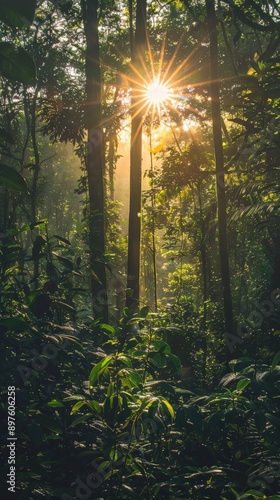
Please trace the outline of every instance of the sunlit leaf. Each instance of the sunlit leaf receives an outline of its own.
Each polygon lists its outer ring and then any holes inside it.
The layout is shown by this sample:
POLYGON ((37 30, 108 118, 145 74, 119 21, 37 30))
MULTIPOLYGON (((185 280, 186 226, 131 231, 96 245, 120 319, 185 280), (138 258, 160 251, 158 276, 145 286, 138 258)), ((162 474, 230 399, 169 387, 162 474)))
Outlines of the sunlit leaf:
POLYGON ((251 381, 251 380, 247 378, 245 379, 239 380, 239 382, 237 384, 237 390, 241 392, 249 385, 251 381))
POLYGON ((168 412, 173 420, 175 418, 175 414, 174 410, 172 406, 165 398, 161 398, 161 401, 163 405, 167 408, 168 412))
POLYGON ((110 355, 104 358, 93 367, 90 373, 89 379, 90 387, 92 387, 95 385, 99 378, 102 374, 104 370, 111 361, 112 363, 112 356, 110 355))
POLYGON ((54 399, 53 400, 47 403, 47 404, 49 407, 60 408, 64 407, 64 405, 60 400, 54 399))

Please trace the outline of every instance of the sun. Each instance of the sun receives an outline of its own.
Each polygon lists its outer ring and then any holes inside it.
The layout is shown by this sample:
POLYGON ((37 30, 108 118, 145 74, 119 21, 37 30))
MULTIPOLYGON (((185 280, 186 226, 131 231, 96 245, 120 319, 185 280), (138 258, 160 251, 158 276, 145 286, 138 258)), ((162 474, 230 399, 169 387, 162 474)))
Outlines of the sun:
POLYGON ((149 104, 157 107, 164 103, 169 99, 170 95, 170 91, 166 85, 162 83, 157 79, 156 79, 149 83, 146 90, 146 98, 149 104))

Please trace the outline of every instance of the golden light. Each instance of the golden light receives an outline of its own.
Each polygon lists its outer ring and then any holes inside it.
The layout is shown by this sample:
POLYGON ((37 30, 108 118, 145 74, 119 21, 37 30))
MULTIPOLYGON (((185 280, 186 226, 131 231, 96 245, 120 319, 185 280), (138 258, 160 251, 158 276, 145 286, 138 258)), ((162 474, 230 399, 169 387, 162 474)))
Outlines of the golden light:
POLYGON ((170 92, 167 86, 159 81, 160 80, 154 80, 147 86, 146 93, 146 98, 149 104, 157 107, 164 103, 165 101, 169 99, 170 95, 170 92))

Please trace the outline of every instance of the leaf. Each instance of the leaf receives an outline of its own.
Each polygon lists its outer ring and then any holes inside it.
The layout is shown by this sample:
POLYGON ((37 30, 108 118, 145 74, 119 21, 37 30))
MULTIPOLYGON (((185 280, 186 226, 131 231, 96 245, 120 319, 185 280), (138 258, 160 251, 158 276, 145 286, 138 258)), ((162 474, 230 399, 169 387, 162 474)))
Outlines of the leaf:
POLYGON ((16 318, 11 318, 3 319, 0 321, 0 325, 6 329, 12 331, 18 331, 22 332, 28 330, 30 330, 30 327, 28 323, 21 317, 14 317, 16 318))
POLYGON ((239 380, 239 382, 237 384, 237 389, 240 393, 241 392, 250 384, 251 380, 247 378, 245 379, 239 380))
POLYGON ((21 174, 14 169, 14 168, 4 164, 0 164, 0 184, 10 190, 26 194, 28 194, 28 188, 25 180, 21 174))
POLYGON ((64 405, 60 400, 54 399, 53 400, 47 403, 47 406, 55 408, 60 408, 64 407, 64 405))
POLYGON ((65 238, 55 234, 53 237, 64 243, 68 245, 72 245, 71 244, 69 240, 65 238))
POLYGON ((2 21, 8 26, 13 29, 19 29, 28 28, 32 24, 35 12, 36 4, 36 0, 2 0, 1 4, 0 19, 2 21))
POLYGON ((30 85, 36 85, 36 69, 34 61, 32 57, 23 49, 21 47, 16 50, 10 43, 6 42, 0 42, 0 73, 6 78, 10 80, 19 82, 23 84, 30 85))
POLYGON ((143 306, 145 307, 142 307, 139 313, 140 318, 144 318, 142 319, 146 318, 150 311, 150 308, 147 306, 143 306))
POLYGON ((82 401, 80 401, 76 402, 71 411, 70 414, 71 415, 75 414, 80 408, 86 404, 86 401, 84 400, 82 401))
POLYGON ((263 493, 256 490, 248 490, 247 492, 240 497, 240 499, 242 499, 252 496, 260 498, 265 498, 263 493))
POLYGON ((94 416, 90 413, 88 413, 86 414, 81 416, 74 420, 70 425, 70 427, 73 427, 86 420, 93 417, 94 416))
POLYGON ((115 328, 113 326, 106 324, 101 324, 99 325, 98 325, 101 330, 104 331, 114 334, 115 332, 115 328))
POLYGON ((172 419, 176 418, 175 417, 175 413, 174 410, 172 406, 165 398, 161 398, 161 401, 163 405, 167 408, 168 412, 172 419))
POLYGON ((112 356, 110 355, 104 358, 93 367, 90 373, 89 379, 90 387, 93 387, 98 380, 99 378, 102 374, 107 365, 112 361, 112 356))
POLYGON ((280 350, 274 357, 272 361, 271 368, 272 370, 276 370, 275 369, 279 363, 280 361, 280 350))
POLYGON ((101 409, 102 410, 100 405, 98 401, 94 400, 90 400, 92 401, 87 401, 87 406, 93 410, 94 411, 98 413, 98 414, 101 413, 101 409))
POLYGON ((61 256, 55 252, 52 252, 52 256, 53 254, 59 261, 60 262, 68 269, 72 271, 74 269, 74 265, 73 262, 66 258, 61 256))

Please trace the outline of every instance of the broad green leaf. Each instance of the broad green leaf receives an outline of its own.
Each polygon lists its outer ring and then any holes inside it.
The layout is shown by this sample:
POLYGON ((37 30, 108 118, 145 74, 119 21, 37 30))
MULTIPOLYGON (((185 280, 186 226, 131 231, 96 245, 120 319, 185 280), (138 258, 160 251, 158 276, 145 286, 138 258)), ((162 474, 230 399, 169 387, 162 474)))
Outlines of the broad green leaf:
POLYGON ((28 188, 25 180, 20 173, 15 170, 14 168, 4 164, 0 164, 0 185, 2 185, 8 189, 14 191, 26 194, 28 194, 28 188))
POLYGON ((104 358, 93 367, 90 373, 89 379, 90 387, 93 387, 96 383, 106 367, 112 360, 112 356, 110 355, 104 358))
POLYGON ((113 326, 106 324, 101 324, 99 325, 98 325, 101 330, 104 331, 114 334, 115 332, 115 330, 113 326))
POLYGON ((0 20, 4 22, 8 26, 13 29, 19 29, 28 28, 32 24, 35 12, 36 4, 36 0, 2 0, 1 3, 0 20))
POLYGON ((159 351, 161 353, 171 353, 171 349, 169 345, 165 342, 161 340, 154 340, 153 342, 153 346, 155 351, 159 351))
POLYGON ((94 411, 98 413, 98 414, 101 413, 101 407, 98 401, 94 400, 90 400, 92 401, 87 401, 87 406, 93 410, 94 411))
POLYGON ((171 353, 169 353, 168 355, 167 353, 167 357, 174 367, 179 374, 180 374, 182 369, 181 362, 179 357, 171 353))
POLYGON ((33 59, 25 50, 21 48, 15 49, 11 43, 5 42, 0 42, 0 73, 6 78, 10 80, 19 82, 23 84, 30 85, 36 85, 36 69, 35 64, 33 59))
POLYGON ((280 351, 274 356, 271 366, 272 370, 274 370, 276 368, 280 361, 280 351))
POLYGON ((143 306, 145 307, 142 307, 139 313, 140 318, 146 318, 148 315, 150 311, 150 308, 147 306, 143 306))
POLYGON ((24 332, 22 331, 30 330, 30 327, 28 323, 21 317, 14 317, 16 318, 11 318, 3 319, 0 321, 0 325, 6 329, 12 331, 19 331, 24 332))
POLYGON ((239 380, 239 382, 237 384, 237 390, 241 392, 249 385, 251 381, 249 381, 251 380, 247 378, 245 379, 239 380))

